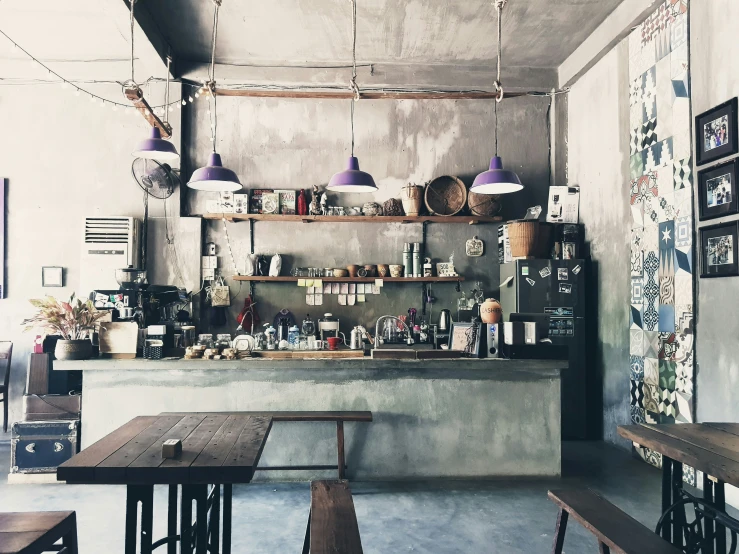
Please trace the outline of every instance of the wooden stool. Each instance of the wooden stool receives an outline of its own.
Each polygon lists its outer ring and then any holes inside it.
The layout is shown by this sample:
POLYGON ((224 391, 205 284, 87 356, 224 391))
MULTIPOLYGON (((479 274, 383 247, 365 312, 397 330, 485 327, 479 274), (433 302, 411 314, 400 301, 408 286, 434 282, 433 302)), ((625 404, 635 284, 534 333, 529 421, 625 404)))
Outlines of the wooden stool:
POLYGON ((311 507, 304 544, 303 554, 330 554, 334 553, 349 554, 363 554, 358 526, 350 488, 346 480, 325 480, 311 482, 311 507))
POLYGON ((40 554, 46 552, 59 552, 59 554, 78 554, 76 516, 74 511, 62 512, 20 512, 0 513, 0 554, 40 554), (54 544, 61 540, 61 547, 54 544))

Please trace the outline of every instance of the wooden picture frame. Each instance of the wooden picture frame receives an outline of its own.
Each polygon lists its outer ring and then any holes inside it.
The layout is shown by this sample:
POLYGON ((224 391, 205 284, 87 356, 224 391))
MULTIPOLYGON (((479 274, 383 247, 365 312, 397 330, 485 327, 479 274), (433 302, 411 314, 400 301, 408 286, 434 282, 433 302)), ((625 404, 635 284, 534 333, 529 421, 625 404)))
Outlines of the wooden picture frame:
POLYGON ((701 246, 700 253, 701 271, 700 275, 702 278, 739 276, 739 252, 736 245, 739 240, 739 221, 727 223, 700 228, 700 236, 701 246))
POLYGON ((464 356, 477 358, 480 354, 480 339, 481 327, 480 323, 462 322, 453 322, 451 328, 449 336, 449 350, 451 350, 463 352, 464 356))
POLYGON ((729 161, 698 172, 698 195, 699 219, 702 221, 739 213, 738 179, 739 175, 739 157, 729 161))
POLYGON ((700 166, 726 157, 739 152, 739 142, 738 138, 739 128, 739 120, 737 110, 739 100, 736 97, 695 117, 696 159, 696 164, 700 166))
POLYGON ((42 287, 64 287, 64 272, 62 267, 50 266, 42 267, 42 287))

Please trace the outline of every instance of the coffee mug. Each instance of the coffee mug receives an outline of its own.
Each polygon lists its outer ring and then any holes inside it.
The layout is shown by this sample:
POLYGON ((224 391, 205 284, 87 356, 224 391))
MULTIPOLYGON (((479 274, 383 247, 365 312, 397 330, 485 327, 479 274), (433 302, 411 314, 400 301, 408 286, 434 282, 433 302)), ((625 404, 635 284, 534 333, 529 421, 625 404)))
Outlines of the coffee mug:
POLYGON ((331 350, 337 350, 339 346, 339 345, 343 343, 343 339, 340 337, 328 337, 326 341, 328 344, 328 349, 331 350))

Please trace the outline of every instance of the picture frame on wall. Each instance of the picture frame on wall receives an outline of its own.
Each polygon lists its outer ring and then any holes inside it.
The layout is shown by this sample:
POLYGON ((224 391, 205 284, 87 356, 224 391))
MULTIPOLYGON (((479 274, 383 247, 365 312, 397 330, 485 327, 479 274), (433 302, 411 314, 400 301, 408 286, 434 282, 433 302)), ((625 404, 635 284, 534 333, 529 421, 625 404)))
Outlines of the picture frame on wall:
POLYGON ((701 278, 714 277, 739 276, 739 258, 737 244, 739 237, 739 221, 700 228, 701 246, 701 278))
POLYGON ((42 287, 64 287, 63 274, 63 267, 54 267, 46 266, 42 268, 42 287))
POLYGON ((739 124, 737 109, 739 99, 735 98, 701 114, 695 117, 696 147, 696 164, 700 166, 726 157, 739 152, 738 128, 739 124))
POLYGON ((6 199, 7 179, 0 177, 0 300, 6 297, 5 277, 6 263, 5 255, 6 235, 6 199))
POLYGON ((698 189, 699 219, 702 221, 739 213, 739 195, 737 190, 739 171, 739 158, 735 158, 729 162, 721 164, 699 172, 698 177, 698 189))

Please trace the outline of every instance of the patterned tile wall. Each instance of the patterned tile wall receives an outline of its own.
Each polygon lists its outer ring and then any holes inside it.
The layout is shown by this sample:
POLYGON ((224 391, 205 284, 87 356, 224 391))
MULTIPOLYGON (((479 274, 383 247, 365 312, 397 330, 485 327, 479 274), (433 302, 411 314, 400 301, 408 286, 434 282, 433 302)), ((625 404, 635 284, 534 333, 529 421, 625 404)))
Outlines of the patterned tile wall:
MULTIPOLYGON (((631 418, 634 423, 669 423, 692 422, 694 410, 693 393, 693 287, 692 198, 693 190, 688 44, 688 0, 665 0, 653 14, 629 35, 630 121, 631 287, 630 344, 631 418)), ((660 455, 638 447, 637 451, 650 464, 661 466, 660 455)))

